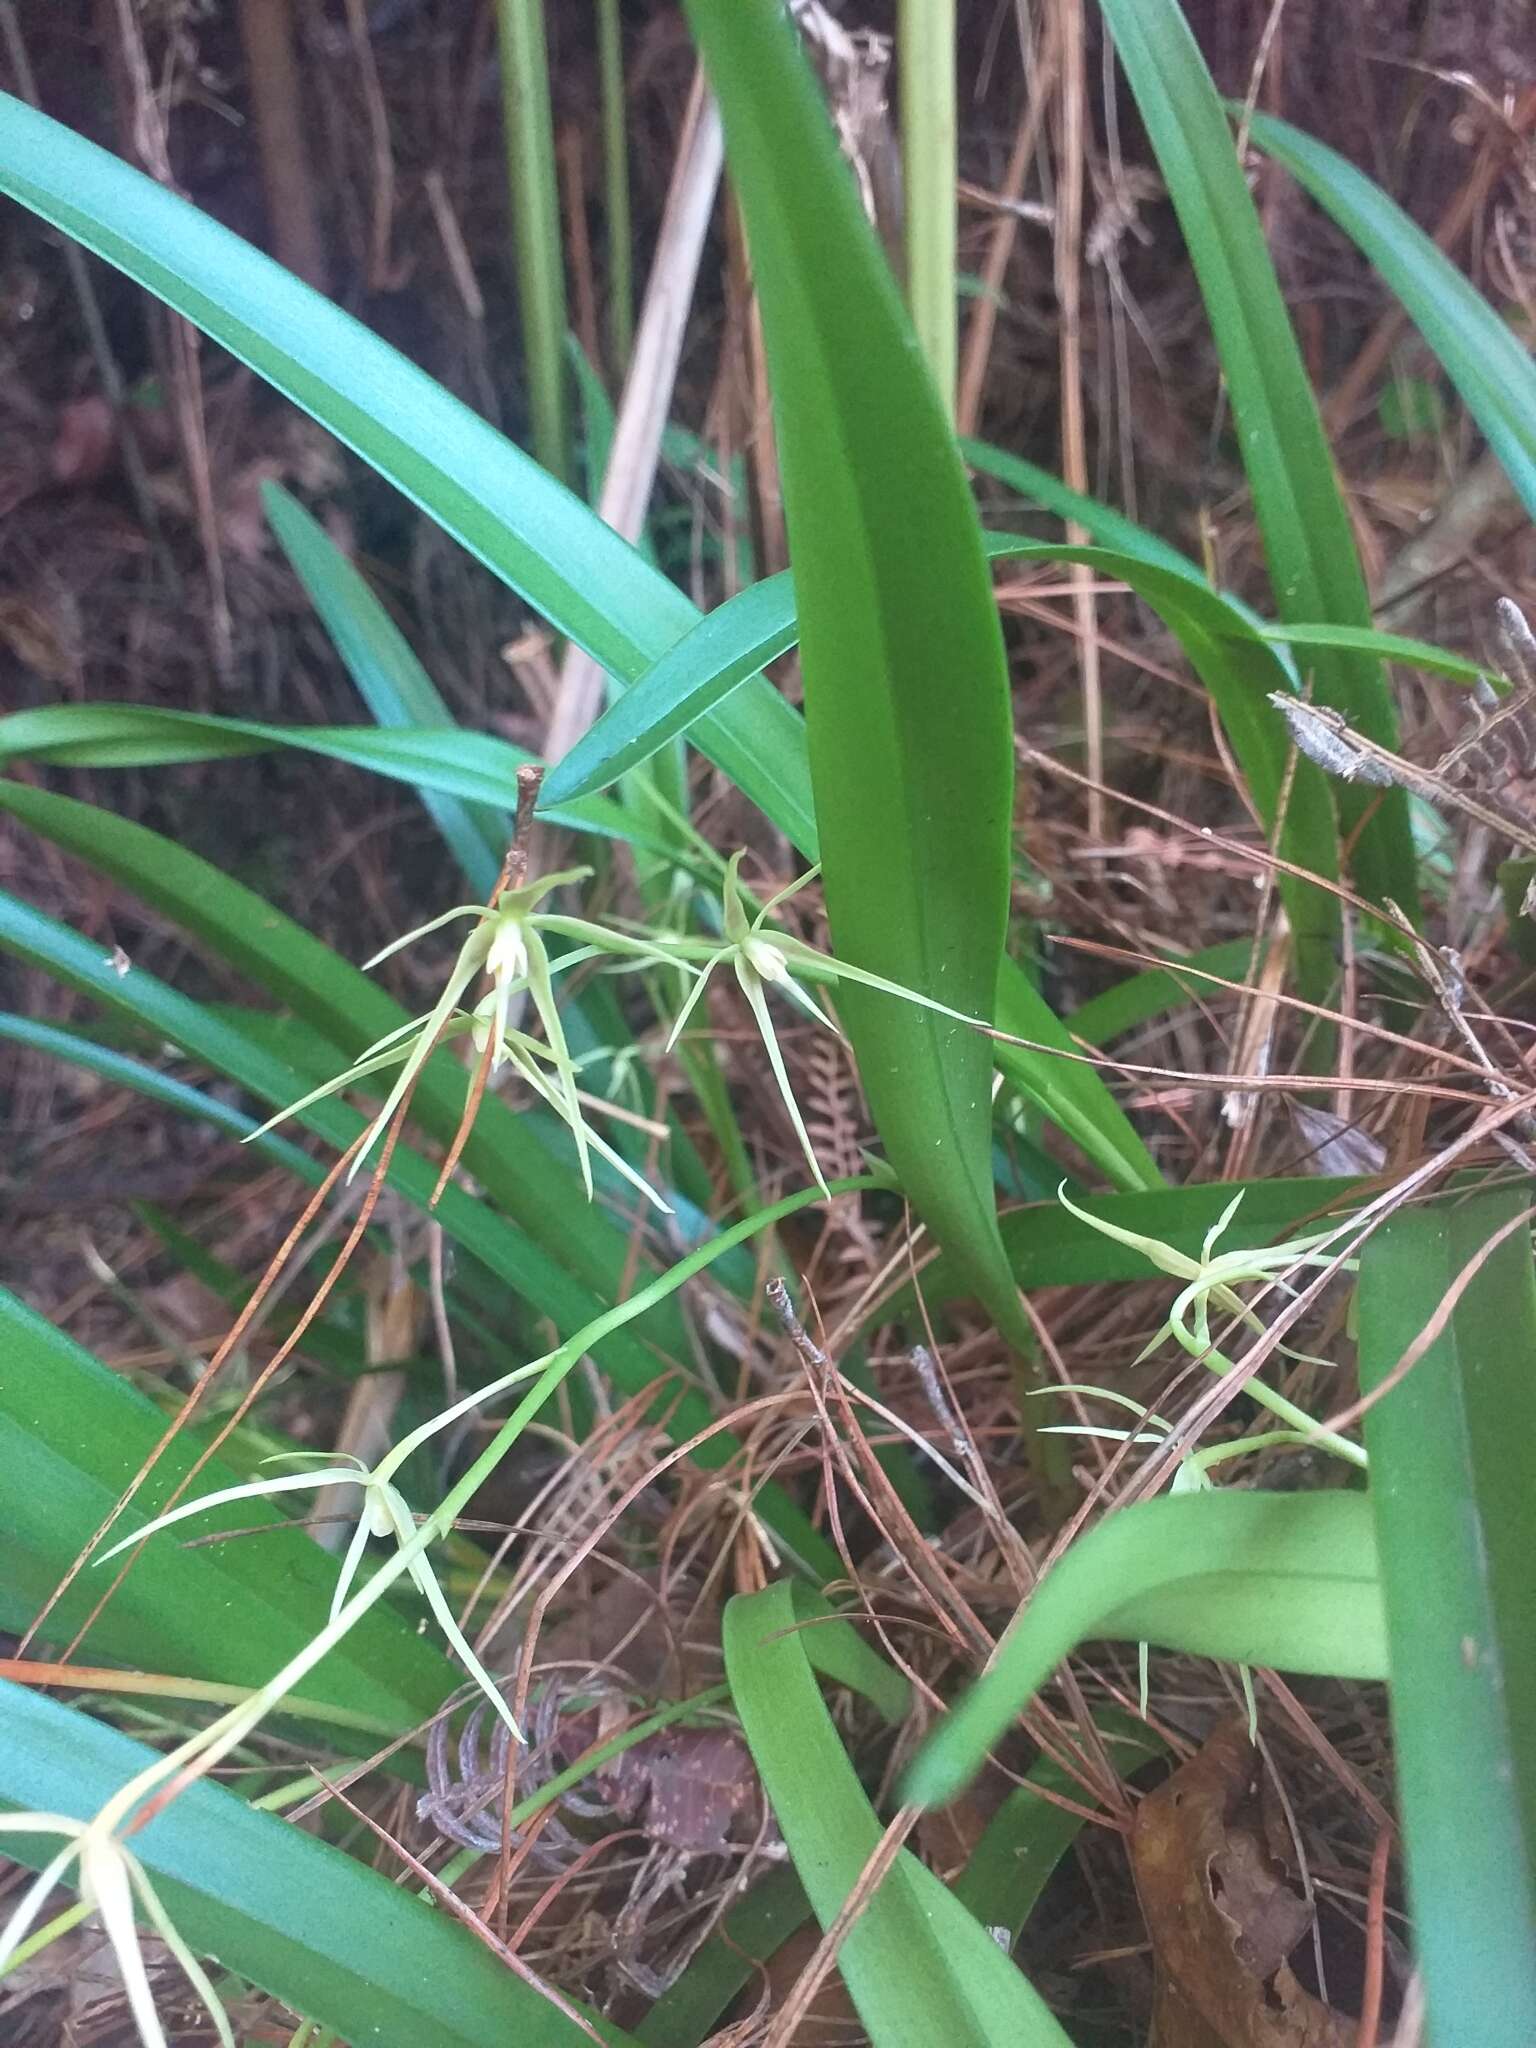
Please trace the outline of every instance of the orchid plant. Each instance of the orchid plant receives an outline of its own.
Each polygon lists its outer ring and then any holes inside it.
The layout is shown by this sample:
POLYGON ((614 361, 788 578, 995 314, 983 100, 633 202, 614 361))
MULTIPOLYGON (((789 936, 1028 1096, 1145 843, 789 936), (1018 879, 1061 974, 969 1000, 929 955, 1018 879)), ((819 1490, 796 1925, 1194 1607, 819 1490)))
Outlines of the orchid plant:
POLYGON ((762 1039, 772 1074, 811 1175, 824 1195, 828 1188, 797 1102, 767 997, 774 989, 818 1025, 836 1034, 837 1026, 802 984, 851 981, 975 1027, 986 1029, 983 1021, 820 951, 767 921, 820 872, 814 867, 772 896, 749 918, 738 850, 726 864, 718 934, 707 937, 630 929, 540 908, 555 890, 588 879, 590 868, 568 869, 497 891, 489 904, 456 905, 396 939, 365 963, 369 970, 413 943, 463 918, 475 920, 431 1010, 368 1046, 351 1067, 280 1111, 251 1136, 257 1137, 319 1100, 397 1066, 400 1070, 347 1171, 353 1176, 404 1106, 434 1049, 468 1034, 479 1059, 463 1124, 440 1178, 439 1193, 455 1164, 489 1076, 509 1066, 567 1123, 574 1136, 588 1197, 593 1194, 589 1152, 596 1151, 664 1212, 667 1204, 588 1124, 554 990, 555 975, 602 956, 612 972, 671 967, 692 981, 665 1044, 674 1047, 716 971, 729 962, 762 1039), (512 1025, 513 1006, 526 993, 545 1032, 543 1043, 512 1025), (491 987, 468 1011, 462 1001, 482 973, 491 987), (568 942, 571 949, 552 960, 548 937, 568 942))

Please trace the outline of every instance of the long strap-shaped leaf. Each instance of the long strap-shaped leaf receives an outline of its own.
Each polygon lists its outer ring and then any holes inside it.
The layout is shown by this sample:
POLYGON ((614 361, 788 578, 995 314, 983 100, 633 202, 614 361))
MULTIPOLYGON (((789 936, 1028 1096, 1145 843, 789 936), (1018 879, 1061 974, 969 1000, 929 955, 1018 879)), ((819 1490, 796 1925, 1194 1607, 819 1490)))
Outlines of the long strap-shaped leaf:
MULTIPOLYGON (((1222 105, 1177 0, 1100 0, 1182 228, 1214 332, 1280 617, 1368 626, 1371 615, 1354 540, 1320 420, 1253 202, 1237 158, 1222 105)), ((1356 842, 1355 869, 1363 891, 1377 901, 1388 895, 1407 907, 1417 902, 1417 881, 1406 806, 1398 794, 1339 790, 1340 815, 1351 831, 1377 803, 1356 842)), ((1396 722, 1379 664, 1367 655, 1337 650, 1315 661, 1317 695, 1382 744, 1395 745, 1396 722)))
MULTIPOLYGON (((368 330, 176 195, 19 101, 0 94, 0 187, 163 298, 327 426, 625 684, 644 672, 700 616, 689 600, 512 444, 368 330)), ((803 720, 762 677, 695 731, 693 738, 809 859, 818 857, 803 720)), ((999 1063, 1054 1116, 1056 1105, 1074 1114, 1074 1133, 1119 1185, 1156 1184, 1157 1170, 1096 1074, 1010 1052, 999 1063)), ((1019 969, 1005 961, 999 991, 999 1021, 1016 1033, 1048 1043, 1068 1043, 1055 1017, 1019 969)))
MULTIPOLYGON (((479 807, 516 805, 516 769, 536 757, 497 736, 458 729, 409 726, 298 726, 129 704, 70 704, 31 709, 0 717, 0 761, 26 757, 68 765, 130 767, 248 756, 283 747, 307 751, 458 800, 479 807)), ((571 829, 634 842, 638 836, 631 821, 617 805, 599 800, 545 813, 571 829)))
POLYGON ((1536 517, 1536 368, 1526 345, 1427 235, 1381 189, 1334 150, 1275 117, 1257 115, 1250 124, 1254 141, 1293 175, 1360 248, 1397 297, 1467 404, 1529 513, 1536 517))
MULTIPOLYGON (((776 0, 695 0, 688 10, 722 112, 729 166, 745 222, 770 363, 777 442, 796 582, 808 736, 827 901, 836 950, 852 963, 976 1016, 992 1016, 1008 915, 1013 761, 1006 661, 970 494, 951 432, 880 248, 862 213, 807 64, 776 0)), ((991 1170, 990 1052, 984 1041, 932 1012, 851 987, 840 996, 876 1125, 903 1186, 932 1231, 969 1265, 975 1287, 1002 1329, 1022 1345, 1026 1333, 997 1234, 991 1170)))
MULTIPOLYGON (((932 1872, 904 1848, 850 1930, 838 1954, 841 1975, 876 2048, 1071 2048, 1057 2021, 989 1934, 932 1872)), ((800 1625, 809 1619, 786 1583, 730 1602, 724 1619, 724 1644, 728 1678, 750 1747, 798 1874, 823 1929, 833 1923, 880 1841, 881 1829, 820 1694, 800 1625)), ((848 1624, 812 1620, 811 1634, 848 1624)))
POLYGON ((1530 1469, 1536 1437, 1536 1301, 1526 1186, 1396 1215, 1364 1248, 1359 1295, 1361 1391, 1377 1397, 1365 1415, 1392 1667, 1392 1718, 1415 1928, 1436 2048, 1526 2048, 1536 2037, 1536 1494, 1530 1469), (1437 1317, 1444 1327, 1425 1345, 1437 1317))
MULTIPOLYGON (((193 1952, 217 1957, 226 1967, 348 2041, 404 2048, 590 2048, 591 2035, 495 1958, 463 1925, 380 1873, 295 1826, 254 1810, 226 1789, 203 1780, 182 1792, 131 1841, 178 1930, 193 1952)), ((154 1762, 153 1752, 103 1723, 8 1682, 0 1681, 0 1805, 7 1810, 55 1813, 87 1821, 123 1786, 154 1762)), ((58 1846, 57 1838, 6 1835, 6 1851, 38 1867, 58 1846)), ((622 2048, 630 2038, 601 2018, 590 2021, 601 2039, 622 2048)))
POLYGON ((941 1804, 961 1790, 1060 1661, 1084 1639, 1145 1640, 1190 1653, 1317 1674, 1377 1678, 1386 1674, 1386 1642, 1369 1502, 1361 1494, 1252 1494, 1232 1491, 1156 1500, 1118 1512, 1076 1541, 1019 1610, 986 1672, 934 1731, 908 1774, 904 1796, 924 1805, 941 1804))

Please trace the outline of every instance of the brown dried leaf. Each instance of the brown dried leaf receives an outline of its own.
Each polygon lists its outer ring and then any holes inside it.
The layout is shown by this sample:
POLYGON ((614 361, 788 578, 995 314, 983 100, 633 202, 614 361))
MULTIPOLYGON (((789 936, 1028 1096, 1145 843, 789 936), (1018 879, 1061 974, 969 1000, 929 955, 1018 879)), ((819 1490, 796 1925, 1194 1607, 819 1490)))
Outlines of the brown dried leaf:
POLYGON ((1356 2024, 1323 2004, 1300 1984, 1286 1960, 1311 1926, 1311 1910, 1285 1875, 1278 1830, 1266 1823, 1258 1757, 1240 1720, 1219 1724, 1202 1750, 1139 1806, 1131 1836, 1132 1865, 1155 1957, 1158 1985, 1152 2048, 1354 2048, 1356 2024))

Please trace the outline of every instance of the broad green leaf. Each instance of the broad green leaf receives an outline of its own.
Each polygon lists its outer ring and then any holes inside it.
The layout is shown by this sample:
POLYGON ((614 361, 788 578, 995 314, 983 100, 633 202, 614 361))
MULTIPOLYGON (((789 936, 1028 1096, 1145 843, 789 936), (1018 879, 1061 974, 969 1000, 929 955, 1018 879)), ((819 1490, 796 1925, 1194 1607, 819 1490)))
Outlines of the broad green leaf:
MULTIPOLYGON (((622 683, 634 679, 698 618, 690 601, 536 463, 380 338, 207 215, 83 138, 12 97, 0 94, 0 188, 108 261, 180 312, 337 435, 622 683)), ((805 852, 814 848, 815 830, 799 715, 765 680, 698 732, 696 742, 805 852)))
POLYGON ((932 1732, 907 1775, 902 1796, 922 1806, 940 1805, 958 1794, 1061 1661, 1085 1640, 1145 1641, 1187 1653, 1320 1675, 1375 1679, 1386 1676, 1387 1650, 1369 1501, 1356 1493, 1270 1494, 1216 1491, 1154 1500, 1113 1514, 1074 1542, 1017 1612, 985 1673, 932 1732))
MULTIPOLYGON (((0 948, 43 968, 120 1016, 127 1017, 274 1104, 293 1099, 305 1078, 224 1016, 189 1000, 138 967, 120 975, 108 954, 43 914, 0 891, 0 948)), ((546 1316, 568 1341, 602 1318, 604 1302, 521 1230, 512 1227, 490 1204, 450 1184, 434 1212, 446 1233, 508 1287, 546 1316)), ((648 1308, 634 1329, 617 1326, 592 1344, 592 1356, 627 1395, 656 1389, 656 1407, 668 1430, 682 1441, 713 1420, 706 1398, 692 1386, 676 1387, 674 1366, 642 1338, 656 1314, 648 1308)), ((775 1483, 769 1482, 755 1496, 755 1510, 796 1560, 814 1575, 836 1576, 837 1554, 775 1483)), ((391 1158, 390 1183, 419 1207, 424 1207, 437 1180, 435 1167, 402 1143, 391 1158)), ((314 1104, 300 1120, 340 1150, 364 1127, 361 1116, 332 1099, 314 1104)), ((693 1454, 697 1463, 712 1468, 731 1461, 740 1448, 728 1431, 708 1436, 693 1454)), ((707 1260, 714 1256, 714 1242, 690 1257, 707 1260)), ((638 1307, 647 1288, 637 1288, 633 1297, 638 1307)), ((686 1260, 663 1278, 684 1272, 686 1260)))
MULTIPOLYGON (((0 1625, 15 1634, 26 1629, 140 1470, 164 1432, 166 1418, 154 1403, 6 1290, 0 1290, 0 1459, 7 1476, 0 1493, 0 1532, 7 1564, 0 1587, 0 1625)), ((198 1533, 229 1539, 204 1546, 157 1540, 146 1547, 86 1639, 85 1657, 255 1688, 263 1684, 324 1627, 335 1582, 335 1562, 310 1536, 261 1499, 210 1509, 198 1533)), ((432 1713, 461 1681, 457 1670, 416 1628, 414 1617, 378 1606, 305 1683, 306 1696, 347 1710, 377 1732, 403 1733, 432 1713)), ((175 1486, 184 1481, 208 1438, 194 1425, 177 1435, 116 1527, 115 1536, 127 1535, 160 1512, 175 1486)), ((111 1584, 120 1566, 85 1567, 43 1626, 46 1641, 67 1643, 111 1584)), ((193 1495, 239 1484, 242 1476, 216 1457, 192 1481, 193 1495)))
MULTIPOLYGON (((517 768, 536 757, 506 740, 454 727, 296 726, 124 704, 68 703, 0 716, 0 760, 31 759, 65 765, 117 768, 161 765, 249 755, 284 747, 307 751, 479 807, 515 808, 517 768)), ((634 842, 636 828, 617 805, 598 799, 549 812, 553 822, 575 830, 634 842)))
MULTIPOLYGON (((387 2048, 507 2048, 590 2048, 592 2035, 504 1965, 453 1916, 304 1830, 247 1806, 231 1792, 204 1779, 188 1787, 131 1840, 179 1932, 190 1946, 350 2042, 387 2048)), ((100 1722, 25 1689, 0 1680, 0 1805, 10 1811, 51 1812, 87 1821, 126 1783, 153 1764, 155 1752, 100 1722)), ((6 1852, 38 1868, 59 1845, 57 1837, 5 1836, 6 1852)), ((584 2015, 602 2040, 620 2048, 631 2038, 604 2020, 584 2015)))
POLYGON ((1396 296, 1462 396, 1529 513, 1536 515, 1536 370, 1527 346, 1422 230, 1376 185, 1330 148, 1279 119, 1259 113, 1249 124, 1253 141, 1288 170, 1357 245, 1396 296))
MULTIPOLYGON (((1355 543, 1314 399, 1220 100, 1177 0, 1101 0, 1101 5, 1182 228, 1216 342, 1267 560, 1279 617, 1369 627, 1370 611, 1355 543)), ((1376 902, 1390 895, 1414 915, 1418 891, 1406 801, 1400 791, 1338 789, 1336 796, 1346 834, 1356 833, 1354 869, 1363 892, 1376 902)), ((1343 713, 1361 732, 1390 748, 1396 745, 1396 720, 1378 660, 1357 651, 1320 650, 1315 666, 1318 698, 1343 713)))
MULTIPOLYGON (((797 1873, 824 1930, 834 1922, 880 1842, 881 1828, 824 1703, 806 1652, 804 1615, 787 1583, 729 1602, 723 1632, 728 1680, 749 1744, 797 1873)), ((855 1921, 839 1952, 839 1969, 874 2048, 933 2048, 940 2043, 982 2048, 1069 2048, 1068 2039, 1041 2000, 981 1926, 931 1872, 904 1848, 855 1921)))
POLYGON ((1363 1248, 1358 1303, 1361 1389, 1373 1402, 1364 1415, 1392 1666, 1392 1720, 1416 1943, 1426 1980, 1429 2026, 1439 2048, 1525 2048, 1536 2036, 1536 1490, 1531 1483, 1536 1421, 1536 1279, 1533 1275, 1528 1184, 1394 1214, 1363 1248), (1433 1321, 1444 1325, 1420 1353, 1433 1321))
MULTIPOLYGON (((456 728, 455 720, 404 636, 368 583, 309 512, 278 484, 269 480, 261 488, 266 518, 377 725, 456 728)), ((497 876, 510 832, 505 798, 493 808, 470 802, 422 784, 421 796, 478 898, 488 898, 497 876)))
MULTIPOLYGON (((795 568, 809 750, 827 904, 835 950, 852 964, 981 1018, 993 1014, 1009 909, 1013 753, 1006 659, 969 490, 940 399, 915 350, 915 338, 791 27, 773 0, 696 0, 687 11, 717 98, 763 320, 788 531, 795 568)), ((998 1242, 991 1172, 991 1055, 985 1040, 933 1012, 850 985, 839 996, 876 1128, 905 1191, 933 1233, 972 1268, 977 1292, 1012 1343, 1030 1343, 998 1242)))

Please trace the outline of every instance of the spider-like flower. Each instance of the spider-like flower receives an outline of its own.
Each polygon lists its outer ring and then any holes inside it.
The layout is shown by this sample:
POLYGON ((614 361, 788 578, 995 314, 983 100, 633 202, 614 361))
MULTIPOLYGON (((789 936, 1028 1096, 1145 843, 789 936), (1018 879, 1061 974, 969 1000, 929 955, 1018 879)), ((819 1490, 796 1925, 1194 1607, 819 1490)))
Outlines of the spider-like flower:
POLYGON ((801 983, 851 981, 981 1029, 979 1020, 869 971, 822 953, 791 934, 766 928, 769 917, 820 872, 814 868, 774 895, 748 919, 736 852, 725 867, 719 937, 617 929, 579 916, 539 910, 553 889, 584 879, 591 870, 574 868, 501 890, 490 905, 457 905, 392 942, 366 963, 370 969, 406 946, 462 917, 474 920, 433 1009, 374 1042, 348 1070, 277 1113, 253 1137, 328 1095, 396 1065, 401 1069, 348 1170, 354 1175, 405 1103, 431 1053, 446 1040, 469 1031, 492 1073, 509 1062, 572 1129, 589 1198, 592 1192, 589 1149, 595 1149, 662 1209, 667 1206, 587 1124, 553 986, 555 974, 602 955, 620 972, 659 966, 676 969, 694 981, 667 1038, 672 1049, 717 968, 729 961, 760 1032, 773 1076, 815 1182, 828 1191, 792 1088, 766 995, 774 988, 827 1031, 838 1029, 801 983), (546 1044, 511 1027, 511 1005, 524 989, 532 1000, 546 1044), (490 991, 466 1012, 462 1001, 480 974, 490 977, 490 991), (574 949, 552 963, 545 934, 574 942, 574 949))
MULTIPOLYGON (((287 1452, 262 1462, 313 1462, 319 1470, 281 1475, 217 1490, 181 1505, 156 1518, 99 1554, 99 1564, 173 1525, 228 1502, 339 1485, 357 1486, 362 1492, 362 1511, 341 1563, 328 1617, 332 1625, 345 1607, 370 1537, 390 1538, 403 1551, 417 1535, 416 1516, 394 1483, 396 1473, 422 1444, 474 1408, 543 1371, 550 1361, 546 1356, 466 1396, 407 1435, 371 1468, 347 1453, 287 1452)), ((494 1709, 518 1741, 524 1740, 500 1689, 480 1661, 455 1618, 425 1550, 418 1550, 404 1567, 442 1631, 494 1709)))
POLYGON ((121 1793, 88 1823, 50 1812, 0 1815, 0 1832, 64 1836, 66 1845, 47 1862, 20 1898, 0 1936, 0 1974, 27 1937, 54 1886, 65 1879, 71 1865, 77 1865, 81 1902, 98 1914, 118 1961, 128 2006, 144 2048, 169 2048, 157 2011, 135 1924, 135 1904, 175 1959, 208 2012, 223 2048, 236 2048, 227 2015, 210 1978, 178 1932, 141 1862, 115 1832, 129 1810, 121 1793))
MULTIPOLYGON (((1137 1362, 1149 1356, 1170 1336, 1192 1357, 1220 1376, 1234 1370, 1233 1362, 1218 1349, 1211 1332, 1211 1303, 1253 1332, 1261 1335, 1266 1327, 1256 1312, 1234 1290, 1242 1284, 1267 1283, 1293 1293, 1284 1275, 1296 1268, 1330 1268, 1336 1259, 1321 1248, 1337 1237, 1336 1229, 1309 1233, 1270 1247, 1244 1247, 1217 1254, 1216 1243, 1229 1226, 1244 1196, 1240 1190, 1206 1234, 1198 1259, 1163 1241, 1122 1227, 1074 1205, 1062 1187, 1057 1198, 1068 1211, 1096 1231, 1143 1254, 1153 1265, 1185 1283, 1171 1306, 1167 1320, 1146 1345, 1137 1362)), ((1251 1396, 1302 1435, 1359 1467, 1367 1465, 1364 1448, 1338 1433, 1319 1428, 1305 1412, 1255 1376, 1245 1386, 1251 1396)), ((1283 1355, 1305 1362, 1327 1364, 1280 1346, 1283 1355)))

